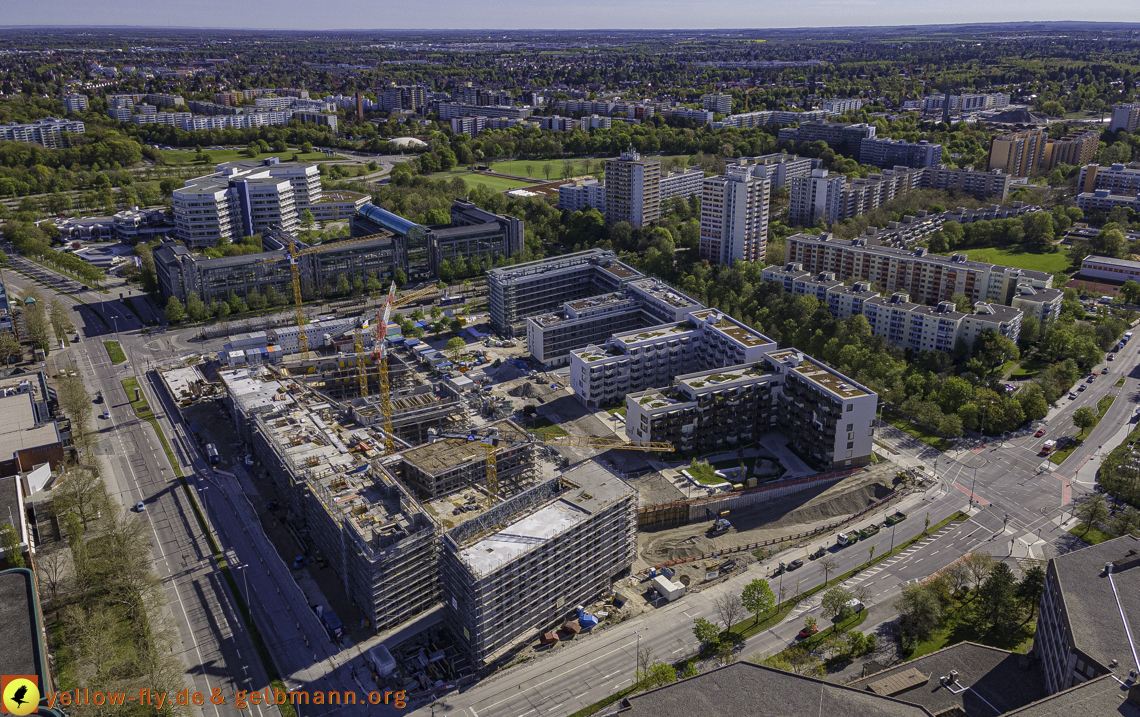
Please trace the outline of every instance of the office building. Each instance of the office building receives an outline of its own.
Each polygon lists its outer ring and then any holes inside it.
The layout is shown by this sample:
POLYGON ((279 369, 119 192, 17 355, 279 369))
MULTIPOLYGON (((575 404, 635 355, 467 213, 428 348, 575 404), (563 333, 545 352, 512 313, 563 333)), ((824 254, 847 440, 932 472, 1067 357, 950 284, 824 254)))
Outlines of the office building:
POLYGON ((1125 536, 1050 559, 1046 571, 1046 583, 1041 599, 1033 655, 1041 661, 1049 693, 1062 692, 1103 675, 1115 675, 1118 680, 1136 679, 1133 670, 1140 670, 1136 660, 1135 621, 1140 612, 1140 538, 1125 536))
POLYGON ((604 217, 606 208, 605 195, 605 184, 595 179, 579 179, 570 183, 559 186, 559 194, 558 209, 565 211, 582 211, 588 207, 598 210, 604 217))
POLYGON ((778 131, 778 140, 791 142, 797 145, 822 140, 838 153, 846 157, 859 160, 862 140, 876 137, 876 127, 865 123, 851 124, 826 122, 822 120, 801 123, 797 128, 784 128, 778 131))
POLYGON ((452 520, 464 521, 445 532, 440 563, 444 621, 481 674, 508 659, 520 642, 532 640, 535 634, 559 626, 577 605, 590 603, 599 593, 610 589, 614 580, 632 565, 636 552, 637 494, 629 485, 591 459, 470 519, 462 514, 452 520))
POLYGON ((775 349, 775 343, 769 338, 714 309, 701 309, 686 313, 683 320, 612 335, 602 345, 591 345, 570 352, 570 385, 579 401, 587 407, 596 409, 614 402, 629 393, 668 385, 672 377, 696 371, 756 362, 764 353, 775 349))
POLYGON ((61 97, 66 113, 77 113, 88 109, 88 99, 86 95, 75 93, 70 93, 61 97))
POLYGON ((491 326, 495 331, 508 336, 520 335, 526 331, 526 318, 555 311, 566 302, 618 291, 630 282, 644 277, 641 273, 619 261, 611 251, 594 249, 546 259, 492 269, 486 272, 489 294, 489 315, 491 326))
POLYGON ((701 309, 703 305, 656 278, 640 278, 626 284, 622 290, 563 303, 562 310, 529 318, 527 322, 527 345, 530 355, 547 366, 554 367, 568 364, 570 351, 604 341, 613 334, 680 320, 690 311, 701 309))
POLYGON ((988 163, 989 170, 999 169, 1013 177, 1027 177, 1034 173, 1041 165, 1048 133, 1043 130, 1025 130, 994 136, 991 140, 988 163))
POLYGON ((1041 166, 1042 170, 1049 170, 1060 164, 1083 166, 1092 162, 1096 155, 1101 134, 1099 130, 1081 130, 1065 136, 1059 139, 1046 139, 1041 166))
POLYGON ((645 226, 660 218, 660 190, 661 168, 660 161, 655 159, 642 159, 639 153, 630 150, 616 159, 607 159, 605 167, 606 207, 606 220, 608 225, 624 221, 635 227, 645 226))
POLYGON ((932 144, 924 140, 915 143, 885 138, 871 137, 861 140, 858 159, 860 163, 885 168, 900 166, 920 169, 941 164, 943 152, 941 144, 932 144))
POLYGON ((842 206, 841 195, 847 179, 842 175, 830 175, 827 169, 814 169, 809 177, 794 177, 789 180, 789 219, 792 224, 800 226, 810 226, 821 220, 826 224, 842 220, 842 206))
POLYGON ((1140 164, 1135 162, 1127 165, 1117 163, 1107 167, 1095 163, 1087 164, 1081 168, 1077 187, 1079 193, 1091 193, 1097 190, 1109 190, 1110 194, 1121 195, 1135 195, 1140 194, 1140 164))
POLYGON ((861 109, 865 101, 860 98, 832 98, 821 101, 819 108, 832 115, 843 114, 850 111, 857 111, 861 109))
POLYGON ((47 402, 47 396, 29 379, 23 379, 16 384, 3 387, 0 397, 0 478, 7 478, 30 471, 40 464, 49 464, 53 470, 64 462, 65 439, 56 420, 51 417, 47 402))
POLYGON ((440 265, 446 260, 454 267, 460 260, 468 264, 474 258, 489 264, 522 251, 524 236, 522 220, 508 215, 498 215, 478 209, 474 204, 465 200, 455 199, 450 212, 451 224, 428 227, 411 222, 393 213, 369 203, 363 205, 351 220, 352 236, 367 236, 384 231, 391 232, 396 238, 397 265, 413 280, 420 280, 439 276, 440 265))
POLYGON ((1136 212, 1140 213, 1140 196, 1133 194, 1113 194, 1109 189, 1098 189, 1092 192, 1083 192, 1077 195, 1076 200, 1077 207, 1086 215, 1097 213, 1107 214, 1117 207, 1129 208, 1136 212))
POLYGON ((1135 132, 1140 126, 1140 103, 1114 105, 1109 126, 1107 131, 1114 132, 1122 131, 1135 132))
POLYGON ((58 149, 71 147, 67 134, 83 134, 85 130, 84 122, 47 118, 24 124, 12 122, 6 125, 0 125, 0 141, 10 141, 39 144, 50 149, 58 149))
POLYGON ((687 200, 692 196, 701 194, 704 177, 704 172, 700 167, 696 167, 667 173, 661 176, 659 182, 659 201, 662 207, 673 197, 680 197, 687 200))
POLYGON ((701 203, 699 250, 701 257, 713 263, 730 264, 735 261, 764 262, 766 252, 770 190, 769 180, 755 176, 750 165, 729 165, 724 175, 704 179, 701 203))
POLYGON ((786 185, 790 179, 797 177, 810 177, 812 170, 821 168, 822 160, 783 153, 752 157, 742 157, 732 160, 727 160, 728 164, 727 169, 734 166, 746 167, 753 177, 768 180, 772 191, 786 185))
POLYGON ((825 233, 819 236, 800 234, 792 235, 785 240, 785 264, 797 263, 813 275, 831 271, 840 282, 854 280, 875 283, 889 293, 904 292, 916 301, 931 304, 952 299, 955 293, 962 292, 972 303, 983 302, 1009 306, 1019 284, 1026 283, 1038 289, 1050 288, 1054 277, 1050 274, 972 261, 964 254, 945 256, 930 253, 924 248, 909 250, 871 245, 863 238, 848 240, 836 239, 825 233))
POLYGON ((700 100, 702 108, 722 115, 727 115, 731 114, 732 104, 732 97, 730 94, 716 93, 712 93, 701 96, 700 100))

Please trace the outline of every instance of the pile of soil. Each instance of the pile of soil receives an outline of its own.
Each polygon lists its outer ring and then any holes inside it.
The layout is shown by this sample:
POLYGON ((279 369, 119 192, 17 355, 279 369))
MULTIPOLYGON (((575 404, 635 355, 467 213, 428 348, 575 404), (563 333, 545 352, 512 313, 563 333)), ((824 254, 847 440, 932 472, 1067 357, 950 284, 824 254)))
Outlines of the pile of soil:
POLYGON ((533 398, 540 397, 541 393, 532 382, 523 382, 507 391, 508 395, 521 398, 533 398))
POLYGON ((685 558, 716 551, 717 546, 713 541, 702 535, 691 535, 687 537, 674 537, 664 536, 661 540, 653 542, 643 553, 643 557, 650 563, 658 563, 681 558, 685 558))

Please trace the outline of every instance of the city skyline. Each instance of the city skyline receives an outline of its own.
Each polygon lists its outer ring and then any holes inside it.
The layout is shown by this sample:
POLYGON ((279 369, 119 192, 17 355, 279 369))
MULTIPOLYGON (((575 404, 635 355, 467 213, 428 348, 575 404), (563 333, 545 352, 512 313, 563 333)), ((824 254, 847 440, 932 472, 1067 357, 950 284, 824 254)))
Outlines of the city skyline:
POLYGON ((8 10, 5 29, 24 27, 152 27, 220 29, 333 30, 522 30, 561 29, 572 30, 785 29, 1028 22, 1102 22, 1116 25, 1140 21, 1140 7, 1127 8, 1107 0, 1093 0, 1082 5, 1077 18, 1071 4, 1046 0, 1029 9, 1010 3, 992 3, 981 0, 964 0, 951 6, 918 6, 898 0, 873 3, 865 0, 810 0, 792 5, 758 5, 748 9, 725 2, 695 4, 669 0, 651 3, 641 0, 620 4, 591 2, 568 5, 511 0, 477 8, 451 0, 440 0, 428 24, 419 8, 402 4, 376 4, 353 0, 343 3, 339 13, 325 16, 309 16, 307 4, 297 0, 269 4, 256 2, 237 5, 211 0, 192 6, 151 5, 131 0, 110 0, 94 5, 69 0, 52 6, 27 4, 8 10))

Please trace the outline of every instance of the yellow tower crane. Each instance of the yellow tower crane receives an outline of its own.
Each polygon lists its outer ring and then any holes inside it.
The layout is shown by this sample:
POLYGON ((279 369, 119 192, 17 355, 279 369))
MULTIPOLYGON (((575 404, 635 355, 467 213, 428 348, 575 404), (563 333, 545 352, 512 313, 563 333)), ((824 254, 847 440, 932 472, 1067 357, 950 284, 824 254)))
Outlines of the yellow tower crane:
MULTIPOLYGON (((302 296, 298 261, 300 257, 361 244, 392 236, 391 232, 385 231, 363 237, 328 243, 297 250, 295 241, 290 237, 289 250, 284 258, 289 261, 291 272, 297 325, 298 329, 299 351, 303 359, 308 359, 308 338, 303 328, 305 320, 302 304, 302 296)), ((258 262, 254 266, 278 263, 281 258, 275 258, 269 260, 258 262)))

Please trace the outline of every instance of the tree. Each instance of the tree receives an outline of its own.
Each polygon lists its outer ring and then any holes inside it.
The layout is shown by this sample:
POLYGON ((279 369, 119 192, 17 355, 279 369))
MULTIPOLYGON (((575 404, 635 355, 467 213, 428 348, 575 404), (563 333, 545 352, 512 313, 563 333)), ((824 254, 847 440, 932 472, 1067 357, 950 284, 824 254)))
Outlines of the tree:
POLYGON ((824 584, 826 585, 828 578, 830 572, 836 569, 837 565, 838 565, 834 558, 830 555, 825 555, 818 560, 818 563, 824 572, 824 584))
POLYGON ((202 320, 206 314, 206 309, 202 301, 196 292, 190 292, 187 296, 186 309, 186 313, 192 321, 197 322, 202 320))
POLYGON ((1085 527, 1082 535, 1087 533, 1091 528, 1100 524, 1109 518, 1109 511, 1104 495, 1099 493, 1094 493, 1086 499, 1077 507, 1075 512, 1076 516, 1080 518, 1085 527))
POLYGON ((1018 612, 1017 595, 1018 587, 1017 582, 1009 566, 1003 562, 997 562, 980 589, 981 608, 990 632, 997 635, 1007 635, 1015 628, 1018 612))
POLYGON ((185 318, 186 313, 182 304, 176 296, 171 296, 167 302, 164 313, 168 323, 173 324, 181 323, 185 318))
POLYGON ((728 631, 731 627, 742 619, 746 611, 739 595, 732 593, 726 593, 719 596, 713 601, 721 624, 724 630, 728 631))
POLYGON ((26 566, 21 545, 20 537, 15 527, 10 522, 6 521, 0 522, 0 549, 3 549, 9 568, 21 568, 26 566))
POLYGON ((351 287, 348 277, 344 274, 340 274, 337 279, 336 288, 335 290, 337 295, 342 296, 346 296, 350 293, 351 287))
POLYGON ((304 154, 308 154, 313 152, 313 146, 310 142, 306 142, 302 143, 301 148, 301 152, 304 154))
POLYGON ((847 604, 854 598, 851 592, 841 586, 837 585, 827 590, 823 597, 821 603, 822 612, 823 616, 837 623, 843 620, 852 609, 847 604))
POLYGON ((301 217, 301 224, 304 229, 308 230, 312 228, 315 223, 314 217, 311 211, 307 208, 303 210, 301 217))
POLYGON ((52 510, 57 517, 71 513, 75 515, 83 528, 99 514, 108 503, 105 487, 96 470, 89 466, 80 465, 71 468, 60 478, 60 482, 53 490, 52 510))
POLYGON ((809 630, 813 628, 817 627, 818 623, 815 617, 810 615, 806 615, 803 622, 804 628, 809 630))
POLYGON ((962 558, 962 563, 969 572, 970 578, 976 590, 988 576, 994 565, 995 561, 992 555, 987 553, 971 553, 962 558))
POLYGON ((393 277, 394 280, 398 289, 407 284, 408 279, 405 271, 401 268, 396 268, 393 277))
POLYGON ((767 580, 755 579, 746 585, 741 595, 741 601, 746 610, 754 614, 754 624, 758 622, 759 614, 765 613, 775 605, 775 597, 767 580))
POLYGON ((463 325, 459 318, 453 318, 449 326, 450 330, 454 333, 458 334, 462 329, 463 325))
POLYGON ((12 333, 5 332, 0 335, 0 359, 3 359, 5 366, 9 363, 12 358, 22 355, 22 348, 20 343, 12 333))
POLYGON ((542 168, 543 173, 547 181, 549 181, 553 170, 553 165, 550 163, 545 163, 542 168))
POLYGON ((1127 303, 1135 304, 1140 303, 1140 283, 1133 280, 1127 280, 1120 289, 1121 294, 1127 303))
POLYGON ((1044 569, 1037 564, 1025 571, 1017 587, 1017 597, 1025 608, 1029 608, 1031 620, 1035 616, 1039 605, 1046 581, 1046 575, 1044 569))
POLYGON ((1113 517, 1108 529, 1108 533, 1114 537, 1118 537, 1131 534, 1140 537, 1140 512, 1135 508, 1128 506, 1122 510, 1118 510, 1113 517))
POLYGON ((49 303, 49 318, 57 339, 63 339, 66 333, 74 330, 74 326, 72 322, 67 309, 61 301, 57 298, 53 297, 49 303))
POLYGON ((64 414, 70 419, 73 431, 73 437, 77 438, 86 432, 89 426, 92 413, 92 407, 91 398, 87 392, 81 378, 66 373, 60 375, 57 381, 57 397, 64 414))
POLYGON ((894 606, 900 615, 900 629, 904 635, 904 639, 908 638, 913 641, 919 641, 927 639, 940 622, 942 615, 942 607, 936 596, 925 586, 921 584, 904 585, 902 593, 894 602, 894 606))
POLYGON ((42 349, 47 348, 47 326, 40 300, 35 303, 25 306, 23 311, 24 325, 28 340, 34 347, 42 349))
POLYGON ((275 307, 281 304, 282 300, 280 294, 274 286, 271 285, 266 288, 265 298, 267 306, 271 307, 275 307))
POLYGON ((701 645, 708 646, 712 646, 719 643, 720 631, 715 624, 703 618, 696 618, 694 621, 693 631, 696 638, 701 645))
POLYGON ((466 342, 460 337, 457 336, 449 340, 445 348, 446 355, 455 363, 459 362, 466 348, 466 342))
POLYGON ((1088 406, 1084 406, 1077 409, 1072 416, 1072 420, 1075 426, 1081 429, 1079 434, 1084 434, 1097 424, 1098 416, 1097 411, 1093 408, 1088 406))
POLYGON ((659 662, 654 662, 647 669, 643 671, 644 676, 643 683, 646 689, 650 689, 671 684, 677 681, 678 677, 677 670, 673 666, 659 662))

